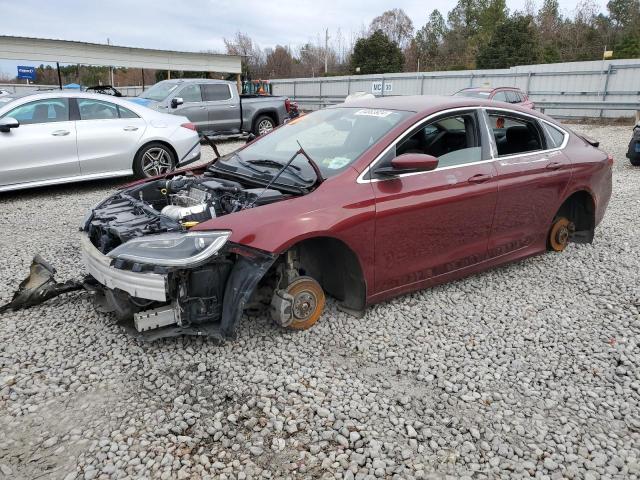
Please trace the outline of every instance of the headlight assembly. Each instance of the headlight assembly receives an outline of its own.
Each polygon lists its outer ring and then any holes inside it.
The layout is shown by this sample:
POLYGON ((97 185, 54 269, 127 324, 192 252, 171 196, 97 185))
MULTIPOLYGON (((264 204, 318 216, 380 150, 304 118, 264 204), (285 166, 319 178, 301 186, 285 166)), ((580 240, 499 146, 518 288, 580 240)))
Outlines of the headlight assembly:
POLYGON ((174 232, 152 235, 131 239, 108 253, 109 257, 140 263, 164 266, 171 266, 190 267, 195 266, 205 261, 221 249, 231 235, 231 231, 203 231, 201 232, 190 232, 186 233, 174 232))

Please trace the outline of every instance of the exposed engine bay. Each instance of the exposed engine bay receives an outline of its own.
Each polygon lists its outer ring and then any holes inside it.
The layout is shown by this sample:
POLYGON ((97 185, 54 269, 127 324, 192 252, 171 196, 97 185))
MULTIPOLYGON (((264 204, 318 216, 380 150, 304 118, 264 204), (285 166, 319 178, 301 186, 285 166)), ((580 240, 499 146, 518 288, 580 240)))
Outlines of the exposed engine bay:
POLYGON ((93 243, 102 253, 106 254, 119 245, 133 238, 150 234, 186 230, 202 222, 249 208, 252 208, 284 199, 291 196, 274 189, 256 188, 245 188, 239 182, 218 178, 191 176, 176 176, 176 177, 149 182, 124 190, 109 198, 94 208, 92 216, 85 228, 93 243))

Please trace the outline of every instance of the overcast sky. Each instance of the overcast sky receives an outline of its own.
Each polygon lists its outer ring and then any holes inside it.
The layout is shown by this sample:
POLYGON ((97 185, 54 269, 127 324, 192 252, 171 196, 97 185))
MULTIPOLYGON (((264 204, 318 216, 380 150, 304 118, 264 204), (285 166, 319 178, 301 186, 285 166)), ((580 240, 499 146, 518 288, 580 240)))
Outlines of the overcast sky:
MULTIPOLYGON (((456 4, 451 0, 395 0, 374 0, 360 1, 338 0, 190 0, 181 2, 162 0, 111 0, 98 4, 85 0, 0 0, 0 35, 23 36, 105 43, 107 38, 116 45, 187 51, 224 50, 223 37, 231 38, 237 30, 247 33, 263 48, 281 44, 296 47, 309 41, 315 42, 327 26, 331 33, 340 29, 346 40, 385 10, 395 7, 404 8, 417 29, 424 24, 429 13, 436 8, 445 14, 456 4)), ((0 59, 0 72, 14 76, 18 64, 35 64, 35 62, 9 62, 0 59)), ((569 16, 575 7, 575 1, 560 0, 562 12, 569 16)), ((511 11, 524 9, 525 0, 506 0, 511 11)), ((605 10, 606 0, 595 0, 601 9, 605 10)))

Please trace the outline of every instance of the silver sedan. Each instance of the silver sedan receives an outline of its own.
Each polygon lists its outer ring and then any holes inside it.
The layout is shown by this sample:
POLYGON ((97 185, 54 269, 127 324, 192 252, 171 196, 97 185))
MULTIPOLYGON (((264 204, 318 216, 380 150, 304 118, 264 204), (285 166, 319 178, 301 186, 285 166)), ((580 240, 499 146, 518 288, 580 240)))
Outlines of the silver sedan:
POLYGON ((126 100, 89 93, 48 91, 17 98, 1 98, 0 103, 0 191, 10 190, 109 177, 135 175, 139 177, 149 177, 162 174, 201 158, 199 138, 194 125, 185 117, 160 113, 126 100))

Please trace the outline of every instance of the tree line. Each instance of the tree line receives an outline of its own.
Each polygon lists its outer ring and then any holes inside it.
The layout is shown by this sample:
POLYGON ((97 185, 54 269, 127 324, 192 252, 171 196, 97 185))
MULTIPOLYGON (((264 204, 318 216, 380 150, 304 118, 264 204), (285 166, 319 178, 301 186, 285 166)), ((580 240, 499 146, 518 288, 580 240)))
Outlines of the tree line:
POLYGON ((243 74, 255 78, 278 78, 354 74, 505 68, 518 65, 565 62, 602 59, 605 51, 613 50, 613 58, 640 58, 640 0, 610 0, 605 13, 599 12, 594 0, 581 0, 572 12, 563 15, 557 0, 544 0, 539 7, 529 0, 524 9, 511 12, 506 5, 506 0, 459 0, 454 8, 445 14, 436 9, 431 12, 422 26, 416 29, 413 22, 403 10, 398 8, 386 11, 374 19, 371 24, 346 41, 339 31, 334 36, 335 42, 325 44, 321 35, 317 41, 296 48, 280 45, 262 50, 247 34, 238 32, 233 39, 225 39, 226 53, 244 55, 243 74), (324 69, 325 59, 328 67, 326 74, 324 69))

